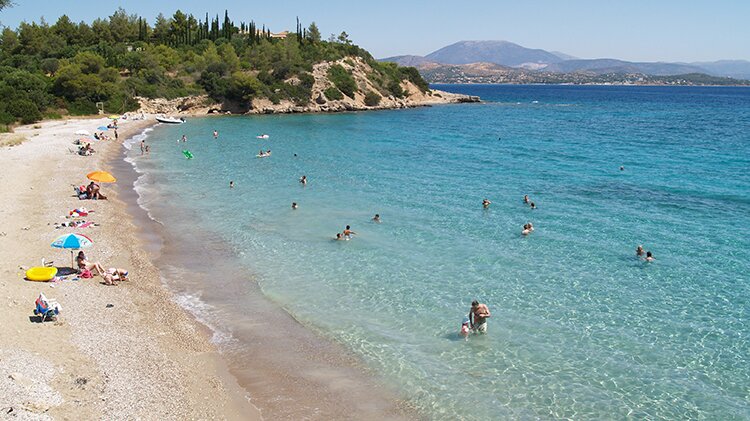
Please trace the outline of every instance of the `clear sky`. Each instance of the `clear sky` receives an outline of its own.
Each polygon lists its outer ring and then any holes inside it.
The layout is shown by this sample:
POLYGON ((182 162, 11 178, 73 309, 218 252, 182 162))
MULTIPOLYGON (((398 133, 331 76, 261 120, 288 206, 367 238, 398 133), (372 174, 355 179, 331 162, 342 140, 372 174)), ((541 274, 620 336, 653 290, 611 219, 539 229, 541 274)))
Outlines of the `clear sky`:
POLYGON ((177 2, 146 0, 111 1, 103 0, 15 0, 16 6, 0 12, 0 23, 13 27, 22 21, 38 20, 42 16, 51 24, 63 13, 77 21, 110 16, 120 5, 130 13, 138 13, 151 21, 160 11, 169 17, 177 8, 197 16, 222 14, 226 8, 235 22, 254 20, 259 26, 265 24, 275 31, 294 30, 296 15, 306 25, 315 20, 324 35, 347 31, 354 42, 369 50, 376 57, 410 54, 424 55, 459 40, 507 40, 528 47, 562 52, 582 58, 616 58, 634 61, 706 61, 722 59, 750 59, 750 0, 633 0, 621 1, 599 0, 536 0, 532 1, 506 0, 445 1, 441 0, 376 0, 361 2, 356 0, 242 1, 210 1, 184 0, 177 2))

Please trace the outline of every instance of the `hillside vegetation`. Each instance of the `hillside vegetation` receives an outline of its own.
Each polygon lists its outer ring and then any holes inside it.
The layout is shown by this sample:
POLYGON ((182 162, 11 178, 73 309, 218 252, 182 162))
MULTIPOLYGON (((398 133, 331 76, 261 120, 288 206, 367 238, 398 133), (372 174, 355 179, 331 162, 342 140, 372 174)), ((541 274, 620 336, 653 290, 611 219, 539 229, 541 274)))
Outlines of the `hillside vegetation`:
MULTIPOLYGON (((299 106, 310 103, 314 79, 311 73, 316 63, 337 61, 349 57, 364 61, 373 71, 367 76, 376 92, 362 92, 373 104, 380 96, 399 98, 409 94, 401 88, 401 82, 407 80, 424 91, 430 89, 417 70, 378 62, 366 51, 351 42, 345 31, 324 41, 314 22, 304 29, 298 20, 296 31, 282 38, 264 27, 258 28, 253 21, 235 24, 226 12, 220 21, 219 16, 198 18, 179 11, 169 18, 159 15, 153 24, 138 16, 119 9, 107 19, 97 19, 90 23, 74 23, 64 14, 52 25, 45 22, 21 23, 17 29, 5 28, 0 37, 0 125, 35 122, 45 117, 57 117, 63 114, 81 115, 97 113, 97 103, 102 102, 107 113, 119 113, 138 109, 137 96, 149 98, 170 98, 206 94, 216 103, 231 104, 234 109, 250 108, 253 99, 266 98, 272 102, 291 101, 299 106)), ((353 96, 358 88, 345 68, 333 65, 328 74, 331 96, 353 96)))

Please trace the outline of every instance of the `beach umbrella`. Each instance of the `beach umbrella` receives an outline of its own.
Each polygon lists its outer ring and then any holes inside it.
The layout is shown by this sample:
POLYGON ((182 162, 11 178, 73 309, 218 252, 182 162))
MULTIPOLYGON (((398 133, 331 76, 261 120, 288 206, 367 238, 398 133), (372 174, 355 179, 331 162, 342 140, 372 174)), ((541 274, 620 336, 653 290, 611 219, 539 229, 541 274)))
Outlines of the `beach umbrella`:
POLYGON ((107 118, 115 120, 120 118, 120 116, 116 115, 111 115, 107 118))
POLYGON ((97 129, 97 130, 102 131, 107 131, 110 129, 106 126, 99 126, 97 129))
POLYGON ((79 130, 75 132, 76 135, 89 136, 91 136, 91 133, 89 131, 85 130, 79 130))
POLYGON ((51 244, 52 247, 66 249, 71 249, 71 268, 74 268, 74 263, 73 250, 77 250, 83 248, 91 246, 93 242, 90 238, 82 234, 71 233, 63 235, 54 240, 51 244))
POLYGON ((104 171, 95 171, 86 175, 88 179, 93 181, 105 183, 112 183, 116 182, 116 178, 108 172, 104 171))

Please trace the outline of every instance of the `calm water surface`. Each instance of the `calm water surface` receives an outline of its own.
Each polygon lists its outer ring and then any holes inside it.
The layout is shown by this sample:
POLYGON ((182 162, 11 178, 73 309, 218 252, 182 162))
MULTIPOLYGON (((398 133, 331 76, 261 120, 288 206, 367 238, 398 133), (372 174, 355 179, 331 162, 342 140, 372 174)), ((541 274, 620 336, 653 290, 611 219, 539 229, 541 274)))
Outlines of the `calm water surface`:
POLYGON ((185 125, 157 127, 148 137, 153 153, 143 158, 135 146, 129 155, 143 176, 136 182, 142 205, 178 240, 218 254, 248 275, 176 287, 182 296, 217 333, 216 339, 228 349, 241 348, 226 320, 243 321, 227 310, 254 292, 247 281, 256 278, 265 295, 310 327, 347 347, 432 419, 698 419, 750 419, 750 286, 750 88, 700 88, 523 86, 445 86, 437 88, 480 96, 488 103, 363 113, 190 119, 185 125), (474 298, 490 305, 489 334, 463 341, 456 333, 474 298), (649 264, 634 258, 638 243, 654 253, 656 261, 649 264), (357 234, 352 241, 331 241, 348 223, 357 234), (521 236, 522 225, 531 220, 537 230, 527 238, 521 236), (533 211, 521 201, 525 193, 539 206, 533 211), (260 148, 273 150, 271 158, 255 158, 260 148), (305 188, 296 181, 303 174, 310 180, 305 188), (187 161, 181 150, 189 149, 196 158, 187 161), (382 216, 381 225, 369 221, 376 212, 382 216), (189 137, 186 144, 176 143, 183 133, 189 137), (483 197, 494 203, 483 211, 483 197))

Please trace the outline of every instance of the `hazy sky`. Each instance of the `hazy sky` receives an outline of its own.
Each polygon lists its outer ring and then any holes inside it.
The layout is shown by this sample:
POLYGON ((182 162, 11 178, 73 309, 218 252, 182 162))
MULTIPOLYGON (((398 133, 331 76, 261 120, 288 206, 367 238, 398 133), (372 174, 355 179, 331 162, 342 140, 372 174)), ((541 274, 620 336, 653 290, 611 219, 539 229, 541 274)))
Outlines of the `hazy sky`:
POLYGON ((527 47, 558 51, 584 58, 608 57, 636 61, 696 61, 726 59, 750 59, 750 0, 649 0, 612 1, 608 0, 463 1, 377 0, 361 2, 355 0, 287 1, 210 1, 184 0, 177 2, 146 0, 112 1, 72 0, 15 0, 16 6, 0 12, 0 23, 13 27, 22 21, 38 20, 42 16, 51 24, 64 13, 76 21, 105 17, 121 6, 131 13, 138 13, 151 21, 160 11, 169 16, 178 8, 197 16, 222 14, 226 8, 235 22, 254 20, 259 26, 265 24, 275 31, 294 30, 296 15, 306 25, 315 20, 324 35, 347 31, 353 40, 378 57, 407 54, 423 55, 459 40, 507 40, 527 47))

